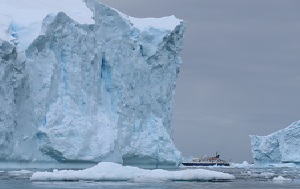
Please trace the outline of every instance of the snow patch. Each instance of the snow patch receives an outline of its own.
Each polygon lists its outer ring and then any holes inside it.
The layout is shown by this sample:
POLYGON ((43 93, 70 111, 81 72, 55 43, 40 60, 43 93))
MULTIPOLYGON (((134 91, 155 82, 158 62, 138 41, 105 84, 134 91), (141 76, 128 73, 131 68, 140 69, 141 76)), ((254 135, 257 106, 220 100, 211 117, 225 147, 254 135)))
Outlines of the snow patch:
POLYGON ((170 31, 175 29, 176 26, 180 25, 180 22, 182 22, 182 20, 178 19, 173 15, 171 16, 159 18, 139 18, 129 17, 130 22, 134 25, 133 26, 137 28, 142 31, 145 30, 152 28, 160 29, 162 30, 166 30, 170 31))

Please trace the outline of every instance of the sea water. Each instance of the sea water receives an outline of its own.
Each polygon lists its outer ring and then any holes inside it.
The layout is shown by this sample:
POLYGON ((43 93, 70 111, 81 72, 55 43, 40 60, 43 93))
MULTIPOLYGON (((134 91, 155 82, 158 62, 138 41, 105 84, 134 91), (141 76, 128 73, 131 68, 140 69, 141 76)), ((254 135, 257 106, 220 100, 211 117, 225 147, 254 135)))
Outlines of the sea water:
POLYGON ((235 180, 228 182, 175 182, 171 181, 165 182, 157 182, 153 181, 149 182, 135 182, 131 181, 123 182, 98 182, 88 181, 66 182, 36 182, 29 180, 32 174, 37 171, 49 171, 51 170, 37 169, 28 169, 24 170, 16 169, 10 169, 0 170, 0 189, 55 189, 79 189, 83 188, 92 189, 114 189, 118 188, 127 189, 137 188, 146 189, 150 188, 173 189, 178 189, 199 188, 204 189, 208 188, 229 189, 273 189, 300 188, 300 167, 278 168, 274 167, 262 168, 242 168, 220 167, 212 167, 203 169, 207 169, 229 173, 235 176, 235 180), (282 177, 291 180, 286 180, 274 181, 273 179, 281 175, 282 177))

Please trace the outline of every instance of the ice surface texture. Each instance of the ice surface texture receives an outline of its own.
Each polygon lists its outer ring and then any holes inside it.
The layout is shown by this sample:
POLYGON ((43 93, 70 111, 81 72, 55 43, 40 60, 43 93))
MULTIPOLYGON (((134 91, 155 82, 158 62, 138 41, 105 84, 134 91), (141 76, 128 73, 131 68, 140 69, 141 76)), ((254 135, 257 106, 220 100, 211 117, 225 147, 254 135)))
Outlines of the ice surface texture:
POLYGON ((148 19, 140 20, 129 17, 95 0, 86 0, 88 7, 93 11, 95 24, 80 24, 62 12, 53 15, 48 15, 43 22, 42 33, 26 48, 25 53, 18 51, 18 45, 0 40, 1 65, 0 74, 0 134, 0 158, 10 160, 47 161, 54 159, 62 162, 79 161, 111 161, 126 164, 176 165, 180 162, 181 154, 175 147, 172 137, 172 114, 176 81, 179 72, 181 61, 179 54, 181 50, 183 34, 185 29, 184 23, 173 16, 155 20, 160 24, 154 24, 154 19, 148 19))
POLYGON ((256 164, 275 163, 300 163, 300 147, 299 149, 300 141, 300 120, 292 124, 288 127, 267 136, 250 136, 253 156, 256 164))
POLYGON ((53 170, 53 172, 38 172, 34 173, 30 179, 34 181, 77 181, 82 180, 105 181, 130 181, 134 182, 161 181, 202 181, 231 180, 235 178, 234 176, 230 174, 207 170, 198 169, 194 169, 175 171, 169 171, 157 169, 155 170, 148 170, 137 168, 138 167, 123 166, 113 163, 103 162, 93 167, 83 170, 77 170, 79 171, 71 170, 53 170))

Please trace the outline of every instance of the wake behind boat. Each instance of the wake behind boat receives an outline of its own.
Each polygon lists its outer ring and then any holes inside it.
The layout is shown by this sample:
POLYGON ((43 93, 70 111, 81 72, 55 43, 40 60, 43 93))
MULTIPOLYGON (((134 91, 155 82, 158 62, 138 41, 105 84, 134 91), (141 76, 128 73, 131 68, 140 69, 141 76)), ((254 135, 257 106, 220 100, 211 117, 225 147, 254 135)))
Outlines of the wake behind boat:
POLYGON ((216 166, 214 165, 219 166, 230 166, 230 164, 224 160, 223 160, 219 158, 221 156, 216 153, 216 156, 214 157, 203 157, 191 159, 193 160, 190 162, 183 162, 182 164, 186 166, 216 166))

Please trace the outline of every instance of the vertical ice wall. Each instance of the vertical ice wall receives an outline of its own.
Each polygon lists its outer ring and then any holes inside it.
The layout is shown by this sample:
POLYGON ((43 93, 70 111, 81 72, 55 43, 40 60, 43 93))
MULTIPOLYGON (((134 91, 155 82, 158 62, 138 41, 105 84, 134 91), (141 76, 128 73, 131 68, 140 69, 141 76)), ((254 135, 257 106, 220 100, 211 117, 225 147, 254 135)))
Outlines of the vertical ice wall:
POLYGON ((1 109, 0 126, 2 131, 0 137, 0 158, 6 157, 16 160, 46 160, 50 157, 56 160, 64 162, 75 161, 108 161, 121 162, 125 164, 137 164, 174 165, 179 163, 181 155, 174 145, 172 137, 172 115, 176 81, 181 63, 179 52, 181 51, 184 28, 184 23, 172 16, 158 19, 138 19, 127 16, 94 0, 86 0, 87 5, 94 13, 95 24, 80 24, 73 20, 63 13, 46 17, 43 23, 42 33, 26 50, 23 60, 17 60, 13 54, 17 52, 15 47, 8 43, 6 47, 1 46, 1 99, 7 108, 1 109), (32 146, 32 150, 23 153, 22 149, 28 150, 28 146, 20 148, 20 144, 32 146))
POLYGON ((1 103, 0 110, 0 124, 1 128, 0 137, 0 157, 5 157, 9 156, 12 152, 13 147, 13 143, 11 140, 13 139, 14 119, 13 110, 14 98, 13 93, 16 80, 14 77, 14 62, 16 62, 17 55, 16 50, 13 45, 8 42, 2 41, 0 38, 0 55, 1 59, 0 66, 0 105, 1 103), (12 150, 6 150, 10 148, 12 150))
POLYGON ((12 43, 7 42, 0 39, 0 98, 0 160, 27 160, 31 161, 44 156, 38 151, 38 146, 36 133, 38 126, 37 124, 33 122, 34 118, 32 102, 30 91, 29 76, 28 71, 25 67, 26 63, 26 59, 23 53, 17 51, 17 47, 12 43))

